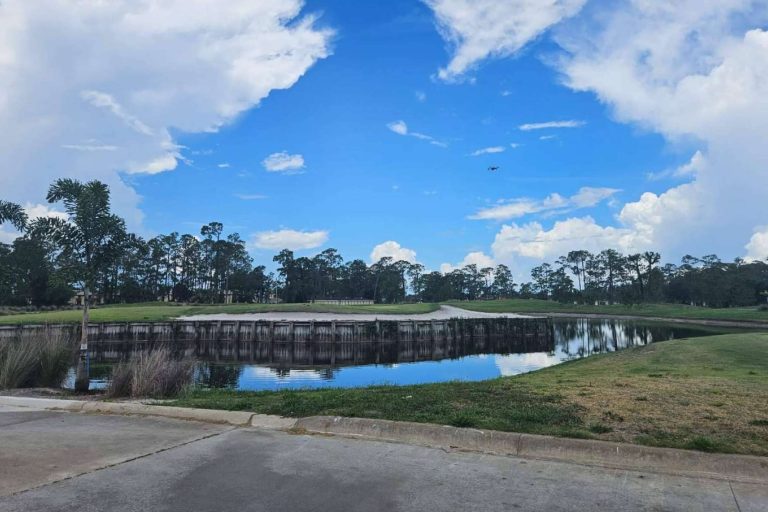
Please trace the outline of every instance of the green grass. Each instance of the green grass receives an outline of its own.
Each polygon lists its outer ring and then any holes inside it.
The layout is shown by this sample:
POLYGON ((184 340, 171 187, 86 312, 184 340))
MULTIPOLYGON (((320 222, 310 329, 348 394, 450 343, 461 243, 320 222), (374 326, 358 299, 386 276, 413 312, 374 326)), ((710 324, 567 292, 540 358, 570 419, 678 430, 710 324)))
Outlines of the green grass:
POLYGON ((564 304, 553 301, 534 299, 507 299, 503 300, 456 302, 450 302, 451 305, 474 311, 497 313, 560 313, 622 315, 700 320, 725 320, 751 322, 768 322, 768 310, 763 311, 756 307, 730 308, 709 308, 676 304, 605 305, 600 306, 576 304, 564 304))
POLYGON ((296 417, 315 415, 335 415, 433 423, 467 427, 609 440, 710 451, 768 455, 768 333, 745 333, 665 342, 571 362, 523 375, 473 383, 459 382, 412 386, 380 386, 367 388, 266 392, 247 392, 212 390, 195 390, 173 403, 178 406, 247 411, 296 417))
MULTIPOLYGON (((232 313, 291 312, 361 313, 392 314, 405 314, 428 313, 436 310, 439 306, 435 304, 386 304, 345 306, 314 304, 244 304, 218 305, 180 305, 169 303, 145 303, 141 304, 113 305, 94 308, 91 312, 91 322, 163 321, 182 316, 201 314, 232 313)), ((43 323, 75 323, 80 321, 83 312, 77 310, 28 313, 0 316, 0 324, 43 323)))

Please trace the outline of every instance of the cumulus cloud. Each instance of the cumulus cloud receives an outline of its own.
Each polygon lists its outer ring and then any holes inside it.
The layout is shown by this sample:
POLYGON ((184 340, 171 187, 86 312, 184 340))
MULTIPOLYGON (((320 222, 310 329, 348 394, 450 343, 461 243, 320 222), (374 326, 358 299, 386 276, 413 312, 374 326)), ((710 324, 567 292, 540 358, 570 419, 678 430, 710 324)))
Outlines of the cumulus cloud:
POLYGON ((577 128, 586 125, 586 121, 574 120, 564 120, 562 121, 552 121, 533 123, 529 123, 523 124, 518 127, 520 131, 529 131, 545 129, 577 128))
POLYGON ((476 265, 479 269, 487 267, 495 267, 496 264, 493 258, 481 251, 469 252, 462 261, 455 265, 448 263, 442 263, 439 270, 443 273, 448 273, 454 270, 459 269, 472 264, 476 265))
POLYGON ((768 226, 762 226, 756 230, 745 247, 747 251, 745 258, 750 261, 759 260, 768 261, 768 226))
POLYGON ((254 234, 251 240, 251 245, 256 248, 260 249, 283 250, 281 249, 298 250, 311 249, 319 247, 328 241, 329 236, 329 232, 324 230, 312 231, 301 231, 289 229, 283 229, 275 231, 265 231, 254 234))
MULTIPOLYGON (((541 23, 530 25, 527 11, 539 9, 539 2, 530 2, 530 9, 520 8, 517 2, 432 0, 427 3, 435 9, 442 35, 457 46, 453 61, 440 73, 445 79, 459 76, 483 58, 511 55, 547 27, 559 22, 553 40, 565 50, 559 58, 548 59, 562 76, 562 84, 576 91, 592 93, 609 108, 615 119, 661 134, 671 143, 699 149, 690 163, 666 174, 670 176, 690 178, 690 182, 670 188, 667 192, 642 194, 639 200, 626 204, 618 217, 619 229, 637 230, 631 235, 635 241, 661 251, 671 260, 687 253, 701 254, 719 251, 724 256, 738 256, 737 249, 753 241, 756 229, 765 223, 764 205, 768 203, 768 147, 764 142, 768 132, 768 2, 764 0, 681 0, 674 3, 620 0, 594 10, 584 10, 577 21, 559 23, 577 12, 583 2, 557 6, 551 1, 541 11, 541 23), (532 37, 522 37, 516 25, 535 28, 532 37), (478 39, 487 29, 488 37, 478 39)), ((531 122, 527 128, 555 128, 531 122)), ((607 229, 590 223, 591 228, 607 229)))
POLYGON ((551 194, 542 200, 535 200, 527 198, 518 198, 507 201, 503 201, 491 207, 481 209, 468 218, 475 220, 504 220, 523 217, 527 215, 546 212, 561 213, 578 209, 592 207, 613 196, 621 190, 604 187, 581 187, 577 193, 568 198, 556 193, 551 194))
POLYGON ((370 255, 370 262, 375 263, 385 257, 391 257, 394 261, 398 261, 402 260, 411 263, 416 263, 416 253, 414 250, 403 247, 395 241, 386 241, 374 247, 370 255))
POLYGON ((318 27, 315 17, 302 15, 302 0, 232 0, 223 4, 215 0, 164 0, 91 2, 5 0, 0 3, 0 143, 0 159, 3 163, 0 185, 4 199, 41 202, 48 184, 61 175, 81 179, 100 179, 111 186, 115 210, 125 217, 132 230, 141 226, 140 197, 121 177, 120 172, 157 173, 177 168, 181 152, 170 131, 191 133, 217 130, 240 113, 255 106, 273 90, 290 88, 316 61, 329 55, 332 31, 318 27))
POLYGON ((300 172, 305 166, 305 162, 303 156, 300 154, 290 154, 284 151, 271 154, 263 160, 262 165, 269 172, 274 172, 288 174, 295 174, 300 172))
POLYGON ((479 156, 489 154, 493 154, 500 153, 505 151, 505 147, 501 146, 491 146, 493 147, 488 147, 476 150, 470 156, 479 156))
POLYGON ((431 136, 422 133, 410 131, 406 123, 401 120, 387 123, 387 128, 391 131, 402 136, 409 136, 426 141, 433 145, 441 147, 447 147, 447 144, 438 140, 431 136))
POLYGON ((587 216, 582 218, 571 218, 555 222, 552 228, 547 230, 538 221, 520 225, 516 224, 504 225, 495 237, 492 247, 494 257, 498 262, 513 263, 520 257, 536 260, 553 259, 575 248, 597 251, 607 248, 615 248, 623 250, 632 250, 636 246, 632 231, 624 228, 604 227, 597 224, 592 217, 587 216))
POLYGON ((673 142, 684 140, 699 144, 700 150, 691 161, 672 174, 692 178, 691 182, 674 187, 660 194, 646 193, 637 201, 626 205, 618 218, 639 230, 638 235, 648 243, 674 257, 687 253, 727 252, 730 257, 751 238, 755 229, 765 222, 764 206, 768 201, 768 147, 764 142, 768 132, 768 32, 762 29, 768 21, 768 3, 763 0, 751 2, 735 0, 701 2, 686 0, 673 4, 646 2, 619 3, 582 27, 571 29, 556 39, 569 53, 557 65, 565 77, 566 85, 577 91, 590 91, 611 108, 616 118, 658 132, 673 142))
POLYGON ((443 80, 454 81, 459 79, 481 61, 489 57, 503 57, 513 55, 527 43, 536 38, 553 25, 578 13, 587 0, 508 0, 504 1, 492 0, 425 0, 426 4, 434 11, 439 32, 453 49, 453 55, 448 65, 438 71, 438 77, 443 80))

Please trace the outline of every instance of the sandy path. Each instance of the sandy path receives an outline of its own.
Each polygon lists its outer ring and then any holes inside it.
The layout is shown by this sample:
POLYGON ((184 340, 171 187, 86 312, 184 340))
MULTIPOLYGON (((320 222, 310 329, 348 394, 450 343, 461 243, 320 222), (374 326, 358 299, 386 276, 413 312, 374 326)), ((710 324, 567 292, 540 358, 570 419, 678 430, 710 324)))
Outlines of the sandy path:
POLYGON ((496 318, 500 317, 523 318, 528 316, 511 313, 487 313, 470 311, 451 306, 442 305, 439 309, 431 313, 417 314, 383 314, 363 313, 359 314, 341 313, 286 312, 251 313, 235 314, 204 314, 180 317, 183 320, 194 321, 217 320, 261 321, 328 321, 337 320, 346 321, 350 320, 361 321, 390 320, 441 320, 453 318, 496 318))

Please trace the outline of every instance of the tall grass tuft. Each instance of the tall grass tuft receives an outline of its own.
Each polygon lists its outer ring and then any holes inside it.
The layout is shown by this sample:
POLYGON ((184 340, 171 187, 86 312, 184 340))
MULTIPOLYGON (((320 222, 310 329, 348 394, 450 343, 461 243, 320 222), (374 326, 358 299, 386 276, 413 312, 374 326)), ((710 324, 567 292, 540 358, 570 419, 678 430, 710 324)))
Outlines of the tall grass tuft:
POLYGON ((110 397, 155 398, 164 398, 176 396, 187 388, 192 383, 194 371, 194 361, 187 359, 175 359, 167 348, 159 348, 149 352, 143 352, 133 355, 129 361, 121 363, 114 368, 111 381, 107 392, 110 397))
POLYGON ((31 387, 59 387, 65 379, 75 356, 75 343, 69 334, 59 331, 46 330, 42 332, 25 333, 13 339, 0 342, 0 389, 31 387))

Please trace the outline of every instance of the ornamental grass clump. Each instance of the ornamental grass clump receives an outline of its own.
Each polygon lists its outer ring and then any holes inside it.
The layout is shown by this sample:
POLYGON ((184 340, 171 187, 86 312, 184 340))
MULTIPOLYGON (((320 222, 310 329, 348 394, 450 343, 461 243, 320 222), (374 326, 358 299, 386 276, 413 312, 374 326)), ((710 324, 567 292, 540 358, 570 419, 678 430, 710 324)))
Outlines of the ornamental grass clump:
POLYGON ((187 359, 175 359, 168 348, 159 348, 152 351, 135 354, 130 359, 115 366, 107 393, 111 397, 152 398, 166 398, 176 396, 192 384, 194 373, 194 361, 187 359))
POLYGON ((14 338, 0 342, 0 389, 39 387, 60 387, 66 378, 75 357, 75 344, 72 337, 67 333, 59 331, 46 330, 41 332, 24 333, 14 338))

